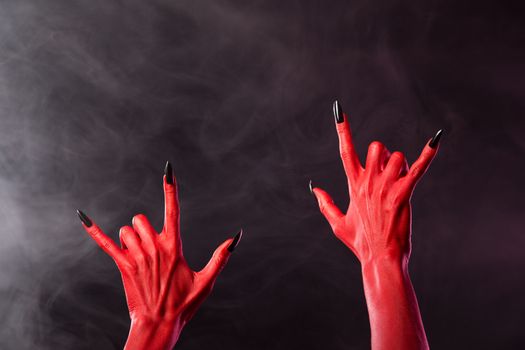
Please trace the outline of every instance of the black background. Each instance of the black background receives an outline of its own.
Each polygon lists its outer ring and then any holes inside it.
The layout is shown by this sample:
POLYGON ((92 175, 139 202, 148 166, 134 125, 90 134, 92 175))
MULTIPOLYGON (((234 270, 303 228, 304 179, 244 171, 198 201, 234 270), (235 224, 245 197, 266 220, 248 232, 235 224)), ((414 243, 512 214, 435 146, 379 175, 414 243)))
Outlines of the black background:
POLYGON ((430 344, 435 349, 518 349, 525 339, 524 327, 525 300, 523 215, 525 59, 522 7, 510 2, 432 1, 212 1, 67 0, 58 1, 0 1, 0 347, 4 349, 118 349, 125 344, 129 323, 120 276, 112 261, 85 235, 74 212, 80 207, 116 239, 119 227, 129 223, 134 214, 144 212, 160 230, 162 219, 162 173, 165 160, 172 161, 180 185, 184 252, 191 266, 200 270, 218 244, 243 227, 246 235, 203 306, 184 331, 177 349, 367 349, 370 335, 359 264, 349 250, 333 236, 308 190, 308 179, 330 192, 343 209, 347 205, 346 184, 339 158, 331 104, 337 97, 349 115, 361 160, 371 140, 382 140, 390 150, 403 150, 411 163, 429 138, 440 128, 446 129, 440 152, 414 194, 413 251, 410 268, 430 344))

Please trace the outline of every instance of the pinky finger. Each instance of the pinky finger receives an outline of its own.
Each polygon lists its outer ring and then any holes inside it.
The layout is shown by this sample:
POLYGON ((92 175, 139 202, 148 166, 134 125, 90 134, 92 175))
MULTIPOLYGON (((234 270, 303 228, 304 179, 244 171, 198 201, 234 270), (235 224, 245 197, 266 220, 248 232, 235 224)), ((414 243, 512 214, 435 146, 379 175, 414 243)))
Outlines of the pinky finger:
POLYGON ((97 244, 117 263, 121 262, 123 258, 123 252, 113 240, 109 237, 84 213, 80 210, 77 210, 77 214, 82 223, 82 225, 86 231, 97 244))
POLYGON ((417 183, 425 173, 428 169, 432 161, 437 153, 440 139, 442 134, 442 130, 439 130, 433 138, 426 144, 419 157, 412 165, 408 171, 407 178, 407 182, 408 192, 411 193, 417 183))

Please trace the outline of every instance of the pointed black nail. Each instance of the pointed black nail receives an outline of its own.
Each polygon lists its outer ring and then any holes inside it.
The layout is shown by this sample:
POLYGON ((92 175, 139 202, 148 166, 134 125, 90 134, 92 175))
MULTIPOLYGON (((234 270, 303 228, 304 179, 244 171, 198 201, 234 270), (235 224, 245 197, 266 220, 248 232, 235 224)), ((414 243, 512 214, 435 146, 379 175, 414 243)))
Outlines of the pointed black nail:
POLYGON ((442 135, 443 130, 441 128, 435 135, 429 143, 429 147, 434 148, 436 148, 439 143, 440 139, 442 135))
POLYGON ((173 185, 173 172, 172 167, 169 161, 166 162, 164 173, 165 171, 166 183, 172 185, 173 185))
POLYGON ((309 189, 312 194, 313 194, 313 189, 312 180, 310 180, 309 183, 309 189))
POLYGON ((77 214, 79 218, 84 224, 85 226, 90 227, 92 226, 92 222, 90 218, 84 213, 81 210, 77 210, 77 214))
POLYGON ((344 122, 344 118, 342 108, 338 101, 336 99, 333 104, 333 112, 335 119, 337 123, 342 123, 344 122))
POLYGON ((239 243, 241 239, 243 234, 243 230, 241 229, 236 235, 233 240, 231 244, 227 248, 230 253, 234 251, 234 250, 237 246, 239 243))

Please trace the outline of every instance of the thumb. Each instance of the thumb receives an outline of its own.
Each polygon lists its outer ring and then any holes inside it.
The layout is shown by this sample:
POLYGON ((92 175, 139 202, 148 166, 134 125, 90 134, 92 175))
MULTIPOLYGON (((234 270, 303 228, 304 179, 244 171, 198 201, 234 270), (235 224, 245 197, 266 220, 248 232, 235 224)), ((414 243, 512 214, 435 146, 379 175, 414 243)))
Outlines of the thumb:
POLYGON ((325 216, 326 220, 328 221, 332 228, 334 228, 339 220, 345 216, 335 204, 333 200, 329 194, 325 191, 319 188, 313 188, 310 181, 310 187, 312 192, 316 198, 318 202, 321 213, 325 216))
POLYGON ((236 235, 235 237, 229 239, 224 242, 216 249, 211 258, 205 267, 200 271, 198 273, 204 284, 212 287, 215 280, 226 264, 228 262, 229 258, 242 237, 243 232, 242 228, 236 235))

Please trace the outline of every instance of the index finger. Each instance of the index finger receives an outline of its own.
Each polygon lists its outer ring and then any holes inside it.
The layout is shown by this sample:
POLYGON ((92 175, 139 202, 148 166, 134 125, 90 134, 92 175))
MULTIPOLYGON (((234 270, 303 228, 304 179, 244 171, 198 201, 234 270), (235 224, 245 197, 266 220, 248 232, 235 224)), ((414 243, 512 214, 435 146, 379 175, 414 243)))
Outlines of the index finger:
POLYGON ((77 213, 82 223, 83 227, 93 240, 117 263, 121 262, 123 258, 123 252, 113 240, 104 233, 100 227, 96 224, 85 214, 81 211, 77 209, 77 213))
POLYGON ((362 167, 354 147, 352 140, 352 136, 349 124, 345 113, 343 113, 342 108, 337 99, 333 104, 333 111, 336 123, 337 133, 338 133, 340 154, 345 172, 349 181, 354 182, 358 175, 362 167))
POLYGON ((177 189, 176 182, 171 165, 168 161, 165 168, 165 174, 163 178, 163 184, 165 199, 164 227, 164 231, 168 236, 173 237, 180 239, 178 236, 179 229, 179 208, 177 194, 177 189))
POLYGON ((419 180, 425 173, 429 167, 437 152, 439 148, 439 141, 442 134, 442 130, 439 130, 433 138, 426 144, 421 153, 418 159, 413 163, 408 172, 406 176, 407 178, 407 184, 409 189, 412 191, 419 180))

